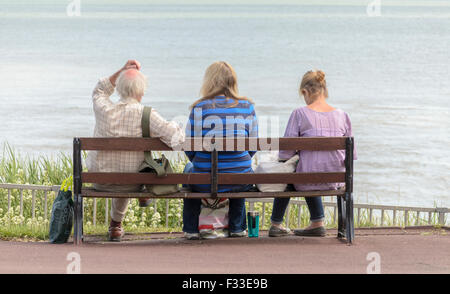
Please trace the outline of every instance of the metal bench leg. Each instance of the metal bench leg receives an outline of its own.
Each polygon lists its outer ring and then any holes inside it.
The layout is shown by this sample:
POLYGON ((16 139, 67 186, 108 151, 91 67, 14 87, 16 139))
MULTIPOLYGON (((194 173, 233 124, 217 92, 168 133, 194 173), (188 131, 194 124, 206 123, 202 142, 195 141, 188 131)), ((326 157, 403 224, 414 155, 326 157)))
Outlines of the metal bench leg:
POLYGON ((81 143, 79 138, 74 138, 73 151, 73 181, 74 207, 74 244, 79 246, 82 242, 83 234, 83 199, 81 195, 82 182, 81 177, 82 168, 81 147, 81 143))
POLYGON ((344 238, 345 236, 345 229, 344 224, 345 226, 345 216, 344 218, 345 212, 345 208, 344 204, 343 197, 339 196, 337 196, 337 200, 338 216, 338 231, 337 238, 344 238))
POLYGON ((346 238, 348 243, 350 244, 353 242, 354 236, 354 229, 353 204, 352 193, 347 193, 345 194, 346 202, 346 209, 345 207, 346 213, 346 238))
POLYGON ((83 198, 80 194, 79 197, 79 215, 78 220, 79 218, 79 223, 78 227, 79 231, 80 244, 82 243, 84 239, 83 230, 83 198))
POLYGON ((82 244, 83 236, 83 200, 81 196, 79 195, 75 195, 75 200, 74 204, 75 208, 74 211, 74 245, 78 245, 82 244))
POLYGON ((77 245, 78 237, 78 197, 75 193, 74 196, 74 210, 73 229, 73 241, 74 245, 77 245))

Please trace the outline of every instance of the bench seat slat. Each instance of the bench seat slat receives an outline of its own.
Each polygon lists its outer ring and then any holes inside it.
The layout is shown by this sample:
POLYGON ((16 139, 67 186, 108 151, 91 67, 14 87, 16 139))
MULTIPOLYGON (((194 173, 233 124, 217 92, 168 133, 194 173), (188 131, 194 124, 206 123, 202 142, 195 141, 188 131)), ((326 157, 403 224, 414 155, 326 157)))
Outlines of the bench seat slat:
MULTIPOLYGON (((345 172, 336 172, 334 173, 259 173, 222 173, 218 174, 218 184, 287 184, 326 183, 334 183, 345 182, 345 172)), ((165 177, 158 177, 154 174, 148 173, 104 173, 89 172, 81 174, 83 183, 114 184, 210 184, 211 178, 210 173, 173 174, 169 174, 165 177)))
MULTIPOLYGON (((246 150, 251 151, 286 150, 314 150, 318 151, 333 150, 344 150, 346 137, 304 137, 300 138, 239 138, 227 139, 219 138, 215 139, 216 147, 218 151, 242 151, 246 150)), ((80 138, 81 150, 98 150, 123 151, 211 151, 211 144, 210 140, 192 139, 187 139, 183 145, 173 149, 168 146, 156 138, 130 138, 126 137, 108 138, 88 138, 80 138)))
MULTIPOLYGON (((145 192, 106 192, 98 191, 92 188, 83 188, 81 192, 83 197, 108 198, 193 198, 197 199, 202 198, 209 198, 211 197, 210 193, 203 193, 193 192, 186 190, 181 190, 180 192, 168 195, 160 196, 145 192)), ((279 197, 283 198, 290 197, 307 197, 330 196, 337 196, 344 195, 345 191, 341 189, 337 190, 317 191, 298 191, 276 192, 250 192, 228 193, 218 193, 218 198, 268 198, 279 197)))

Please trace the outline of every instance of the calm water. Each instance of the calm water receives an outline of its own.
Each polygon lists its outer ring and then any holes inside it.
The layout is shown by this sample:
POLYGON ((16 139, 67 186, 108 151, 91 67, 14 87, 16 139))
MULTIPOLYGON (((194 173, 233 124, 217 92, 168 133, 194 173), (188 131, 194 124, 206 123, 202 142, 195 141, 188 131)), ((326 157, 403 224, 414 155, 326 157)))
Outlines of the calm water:
POLYGON ((81 17, 66 16, 66 5, 71 1, 0 1, 0 144, 5 141, 27 154, 70 152, 73 136, 92 136, 94 120, 90 96, 98 78, 109 75, 119 68, 129 57, 140 60, 151 84, 143 102, 154 107, 166 118, 184 120, 190 104, 197 97, 205 68, 214 60, 225 60, 231 63, 238 73, 241 93, 254 99, 259 117, 279 116, 279 132, 283 132, 290 112, 305 103, 296 95, 299 79, 308 69, 319 68, 327 73, 331 104, 348 112, 352 119, 359 159, 355 164, 355 195, 357 202, 418 206, 450 206, 450 78, 450 5, 411 1, 402 6, 382 6, 380 17, 367 17, 366 10, 367 1, 360 1, 360 5, 328 5, 316 6, 292 2, 282 5, 149 5, 141 0, 123 4, 81 0, 81 17))

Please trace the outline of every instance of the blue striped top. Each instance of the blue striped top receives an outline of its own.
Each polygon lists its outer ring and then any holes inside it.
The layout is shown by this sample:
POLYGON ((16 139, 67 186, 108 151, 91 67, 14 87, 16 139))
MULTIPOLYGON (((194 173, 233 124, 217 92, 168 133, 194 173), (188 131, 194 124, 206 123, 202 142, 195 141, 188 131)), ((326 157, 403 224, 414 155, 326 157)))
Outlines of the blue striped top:
MULTIPOLYGON (((237 105, 233 107, 228 107, 236 101, 222 96, 217 96, 214 98, 205 100, 197 104, 191 111, 186 129, 186 137, 258 137, 258 124, 253 104, 245 100, 239 100, 237 105)), ((252 156, 257 152, 251 151, 218 151, 218 167, 219 173, 248 173, 252 172, 251 163, 252 156)), ((193 164, 193 173, 209 173, 211 170, 211 153, 205 152, 186 151, 185 153, 193 164)), ((218 192, 242 191, 247 185, 219 185, 218 192)), ((199 192, 210 192, 210 185, 191 185, 192 190, 199 192)))

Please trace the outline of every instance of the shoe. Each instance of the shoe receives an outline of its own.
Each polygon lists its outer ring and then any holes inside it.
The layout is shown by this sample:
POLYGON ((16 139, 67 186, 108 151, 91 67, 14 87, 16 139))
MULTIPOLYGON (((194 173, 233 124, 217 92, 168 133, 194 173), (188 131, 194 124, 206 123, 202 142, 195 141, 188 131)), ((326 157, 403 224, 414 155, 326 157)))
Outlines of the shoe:
POLYGON ((326 236, 326 230, 323 226, 312 229, 302 229, 294 230, 294 234, 298 236, 303 236, 318 237, 322 237, 326 236))
POLYGON ((152 203, 152 199, 150 198, 139 198, 139 207, 147 207, 152 203))
POLYGON ((291 232, 289 228, 278 227, 276 226, 271 226, 268 233, 269 237, 280 237, 289 235, 291 232))
POLYGON ((200 239, 199 234, 200 233, 186 233, 185 231, 184 236, 187 240, 198 240, 200 239))
POLYGON ((228 236, 236 238, 245 237, 247 236, 247 233, 245 229, 244 231, 238 232, 232 233, 234 232, 230 232, 230 235, 228 236))
POLYGON ((229 237, 228 230, 224 229, 217 229, 213 230, 209 229, 207 230, 200 230, 200 239, 214 239, 229 237))
POLYGON ((213 231, 209 231, 211 232, 204 232, 200 233, 200 238, 203 239, 217 239, 218 237, 218 235, 213 231))
POLYGON ((116 222, 111 220, 108 232, 108 237, 109 241, 118 242, 120 242, 125 233, 121 225, 121 222, 116 222))

